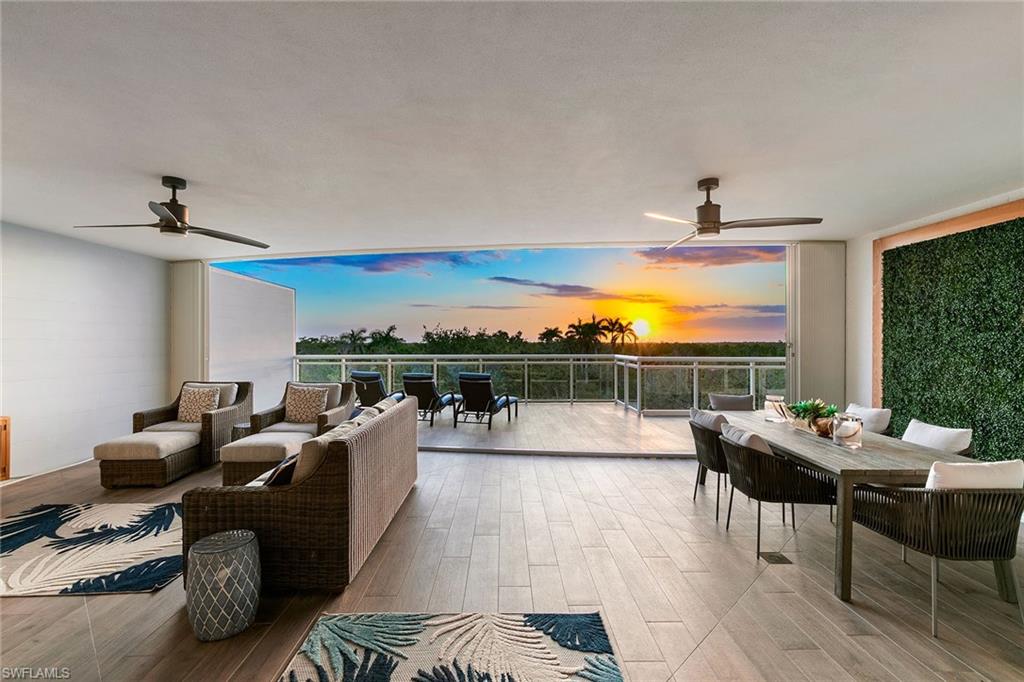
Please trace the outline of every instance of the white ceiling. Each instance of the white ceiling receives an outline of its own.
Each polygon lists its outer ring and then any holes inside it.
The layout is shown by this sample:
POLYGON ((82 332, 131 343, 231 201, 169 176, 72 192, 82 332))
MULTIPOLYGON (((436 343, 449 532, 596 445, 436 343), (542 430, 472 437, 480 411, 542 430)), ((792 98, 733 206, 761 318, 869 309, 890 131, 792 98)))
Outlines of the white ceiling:
MULTIPOLYGON (((821 215, 820 226, 731 233, 740 239, 846 238, 1024 187, 1024 78, 1022 74, 1023 4, 840 3, 828 4, 520 4, 126 3, 4 3, 2 30, 2 218, 6 221, 70 234, 73 223, 150 222, 146 202, 166 198, 160 175, 186 176, 193 223, 267 241, 275 254, 381 248, 673 240, 680 231, 640 217, 644 210, 693 217, 698 176, 718 174, 724 219, 784 215, 821 215)), ((254 249, 197 237, 177 241, 139 229, 74 231, 79 237, 169 259, 255 255, 254 249)))

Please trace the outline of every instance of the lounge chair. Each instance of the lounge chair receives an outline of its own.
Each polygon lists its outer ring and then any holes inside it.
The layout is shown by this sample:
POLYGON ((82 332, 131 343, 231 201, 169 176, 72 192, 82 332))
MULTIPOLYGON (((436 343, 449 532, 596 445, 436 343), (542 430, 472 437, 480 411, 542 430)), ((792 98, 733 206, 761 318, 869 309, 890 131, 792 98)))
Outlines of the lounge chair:
POLYGON ((420 420, 429 422, 433 427, 435 415, 442 412, 447 406, 452 406, 454 417, 463 398, 452 390, 443 394, 439 393, 435 380, 431 373, 403 373, 403 384, 406 395, 415 396, 418 400, 420 420))
POLYGON ((400 391, 388 394, 383 377, 380 372, 372 371, 364 371, 352 370, 349 375, 355 386, 356 393, 361 406, 371 406, 388 397, 393 397, 400 401, 405 395, 400 391))
POLYGON ((463 398, 462 403, 456 406, 453 427, 457 428, 460 415, 465 415, 463 419, 464 423, 469 423, 470 414, 475 415, 476 423, 482 423, 485 414, 487 418, 488 431, 491 429, 493 416, 504 408, 507 412, 509 422, 511 422, 513 405, 515 409, 515 414, 518 418, 518 398, 508 394, 496 395, 493 386, 492 376, 487 373, 468 373, 464 372, 459 374, 459 380, 460 390, 463 398))

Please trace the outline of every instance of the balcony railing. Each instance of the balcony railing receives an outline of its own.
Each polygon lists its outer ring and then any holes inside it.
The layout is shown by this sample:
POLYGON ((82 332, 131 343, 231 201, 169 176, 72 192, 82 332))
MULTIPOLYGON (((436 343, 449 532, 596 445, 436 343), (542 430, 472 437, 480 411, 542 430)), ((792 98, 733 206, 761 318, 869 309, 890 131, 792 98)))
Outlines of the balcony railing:
POLYGON ((672 357, 600 354, 513 354, 509 355, 302 355, 294 357, 294 378, 299 381, 344 381, 353 369, 380 371, 389 391, 402 390, 401 375, 406 372, 428 372, 434 376, 440 391, 458 390, 458 374, 465 371, 488 372, 493 375, 496 392, 513 394, 528 402, 614 402, 638 413, 684 411, 695 405, 708 406, 708 393, 754 394, 756 404, 761 404, 766 394, 787 395, 785 357, 672 357))

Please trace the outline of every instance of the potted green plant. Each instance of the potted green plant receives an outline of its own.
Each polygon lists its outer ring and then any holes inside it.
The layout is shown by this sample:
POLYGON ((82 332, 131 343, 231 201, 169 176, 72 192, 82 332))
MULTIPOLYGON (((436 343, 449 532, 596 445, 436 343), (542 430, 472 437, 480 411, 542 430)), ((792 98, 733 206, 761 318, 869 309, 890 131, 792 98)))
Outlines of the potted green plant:
POLYGON ((822 399, 813 399, 796 402, 787 406, 794 416, 798 426, 804 426, 812 432, 822 437, 831 437, 832 418, 838 411, 838 407, 834 404, 826 404, 822 399))

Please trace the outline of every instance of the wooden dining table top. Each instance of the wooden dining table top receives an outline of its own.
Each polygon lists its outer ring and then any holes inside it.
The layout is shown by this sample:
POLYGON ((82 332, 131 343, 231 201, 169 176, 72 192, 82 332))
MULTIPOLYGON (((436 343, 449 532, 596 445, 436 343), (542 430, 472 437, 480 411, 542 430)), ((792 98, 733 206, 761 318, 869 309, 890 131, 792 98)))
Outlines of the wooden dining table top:
POLYGON ((868 479, 906 479, 910 481, 925 480, 934 462, 966 463, 974 461, 967 457, 865 431, 860 448, 850 448, 836 444, 829 438, 824 438, 784 422, 774 422, 766 420, 770 413, 763 411, 722 411, 730 424, 759 435, 767 441, 772 447, 807 464, 820 471, 837 477, 846 476, 868 479))

